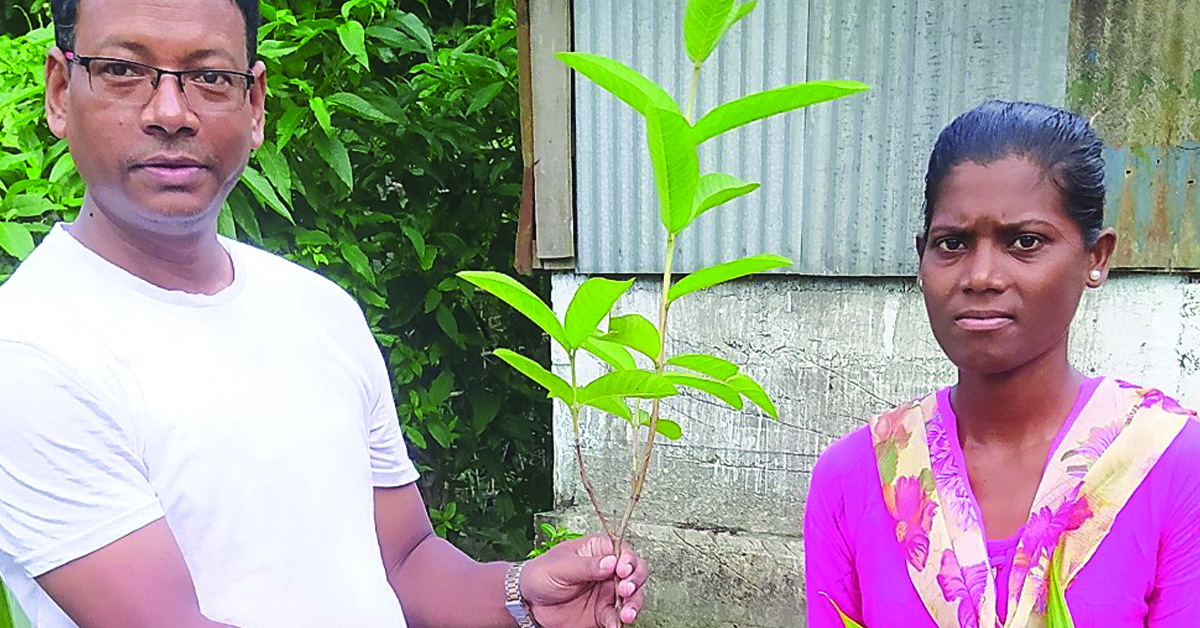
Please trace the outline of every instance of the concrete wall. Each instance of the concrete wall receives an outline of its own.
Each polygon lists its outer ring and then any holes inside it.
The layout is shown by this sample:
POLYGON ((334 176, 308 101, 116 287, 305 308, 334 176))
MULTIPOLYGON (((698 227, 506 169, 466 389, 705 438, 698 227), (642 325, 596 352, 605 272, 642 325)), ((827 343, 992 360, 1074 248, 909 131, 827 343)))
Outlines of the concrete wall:
MULTIPOLYGON (((696 396, 676 398, 664 412, 684 426, 684 439, 656 446, 650 481, 635 520, 634 540, 653 563, 652 595, 640 627, 803 627, 802 508, 814 459, 832 440, 862 424, 866 416, 953 381, 954 371, 930 334, 923 304, 912 278, 839 279, 774 276, 733 283, 682 300, 672 312, 670 352, 709 351, 733 360, 765 386, 780 408, 780 422, 752 412, 738 413, 696 396)), ((1187 405, 1200 406, 1200 279, 1177 275, 1124 275, 1085 295, 1072 333, 1073 360, 1083 372, 1116 375, 1174 392, 1187 405)), ((611 509, 623 508, 629 477, 628 435, 623 422, 596 413, 582 420, 584 455, 603 499, 611 509)), ((572 449, 569 415, 560 403, 555 412, 555 491, 560 510, 548 516, 579 529, 598 529, 579 480, 572 449)), ((656 313, 657 284, 641 279, 619 307, 623 312, 656 313)), ((553 298, 560 315, 584 277, 567 273, 553 278, 553 298)), ((581 381, 603 372, 592 362, 581 371, 581 381)), ((558 373, 567 370, 565 353, 551 356, 558 373)))

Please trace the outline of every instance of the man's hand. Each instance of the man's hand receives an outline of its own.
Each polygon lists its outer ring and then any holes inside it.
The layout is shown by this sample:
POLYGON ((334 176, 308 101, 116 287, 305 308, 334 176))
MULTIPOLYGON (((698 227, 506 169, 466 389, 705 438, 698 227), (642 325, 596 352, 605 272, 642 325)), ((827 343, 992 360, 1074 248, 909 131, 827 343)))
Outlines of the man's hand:
POLYGON ((648 568, 627 544, 623 544, 620 559, 614 555, 612 540, 605 534, 596 534, 584 538, 566 541, 554 546, 550 551, 526 564, 520 582, 522 596, 530 603, 534 619, 545 628, 618 628, 635 620, 644 602, 644 586, 648 576, 648 568), (620 614, 617 610, 618 594, 621 599, 620 614))

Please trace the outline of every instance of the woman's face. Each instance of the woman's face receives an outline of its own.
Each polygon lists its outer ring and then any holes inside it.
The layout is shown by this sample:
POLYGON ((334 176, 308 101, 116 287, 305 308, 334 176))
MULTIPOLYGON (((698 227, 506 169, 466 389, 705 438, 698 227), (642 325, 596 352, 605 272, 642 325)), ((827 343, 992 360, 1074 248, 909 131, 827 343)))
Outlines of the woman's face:
POLYGON ((1070 325, 1085 285, 1100 286, 1116 237, 1107 229, 1095 246, 1087 247, 1077 223, 1065 211, 1061 193, 1043 168, 1022 157, 1007 157, 983 166, 969 161, 955 167, 942 182, 927 235, 917 239, 923 292, 934 336, 951 361, 964 371, 982 374, 999 374, 1015 370, 1056 349, 1065 350, 1070 325), (1099 281, 1088 277, 1093 268, 1102 272, 1099 281))

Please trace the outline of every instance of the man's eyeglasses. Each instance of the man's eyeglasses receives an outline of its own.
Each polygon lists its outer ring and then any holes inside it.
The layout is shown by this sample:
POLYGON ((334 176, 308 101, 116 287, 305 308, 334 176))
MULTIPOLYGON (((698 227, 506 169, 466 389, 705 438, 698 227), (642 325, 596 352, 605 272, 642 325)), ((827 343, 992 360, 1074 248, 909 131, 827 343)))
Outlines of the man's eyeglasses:
POLYGON ((251 73, 228 70, 202 69, 177 71, 167 70, 132 61, 116 58, 81 56, 71 52, 65 52, 67 60, 80 66, 87 72, 90 87, 94 93, 108 100, 141 108, 149 103, 164 75, 176 76, 187 105, 196 113, 214 113, 234 111, 243 107, 254 78, 251 73))

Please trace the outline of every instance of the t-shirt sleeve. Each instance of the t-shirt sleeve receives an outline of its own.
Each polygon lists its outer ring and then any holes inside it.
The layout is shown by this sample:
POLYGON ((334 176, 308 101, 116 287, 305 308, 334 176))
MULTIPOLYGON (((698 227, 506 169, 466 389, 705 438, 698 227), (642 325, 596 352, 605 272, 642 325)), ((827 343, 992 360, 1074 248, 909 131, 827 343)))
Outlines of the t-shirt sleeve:
POLYGON ((1200 609, 1200 512, 1200 423, 1191 420, 1168 451, 1178 466, 1172 476, 1170 515, 1165 518, 1168 524, 1160 538, 1154 589, 1149 599, 1148 628, 1191 628, 1195 626, 1200 609))
POLYGON ((395 487, 409 484, 419 479, 419 474, 408 455, 406 445, 403 439, 392 391, 389 373, 377 346, 372 344, 370 371, 371 393, 374 399, 367 422, 373 484, 377 487, 395 487))
POLYGON ((809 628, 844 628, 837 609, 856 621, 862 622, 861 596, 855 571, 852 547, 845 533, 846 523, 845 495, 842 483, 843 473, 839 468, 843 462, 842 458, 851 453, 848 441, 858 434, 853 434, 837 442, 821 455, 814 467, 805 508, 803 531, 805 574, 805 595, 809 628))
POLYGON ((143 461, 114 402, 88 387, 55 359, 34 348, 14 342, 0 342, 0 459, 0 552, 9 556, 31 577, 37 577, 66 563, 89 554, 164 516, 143 461))

